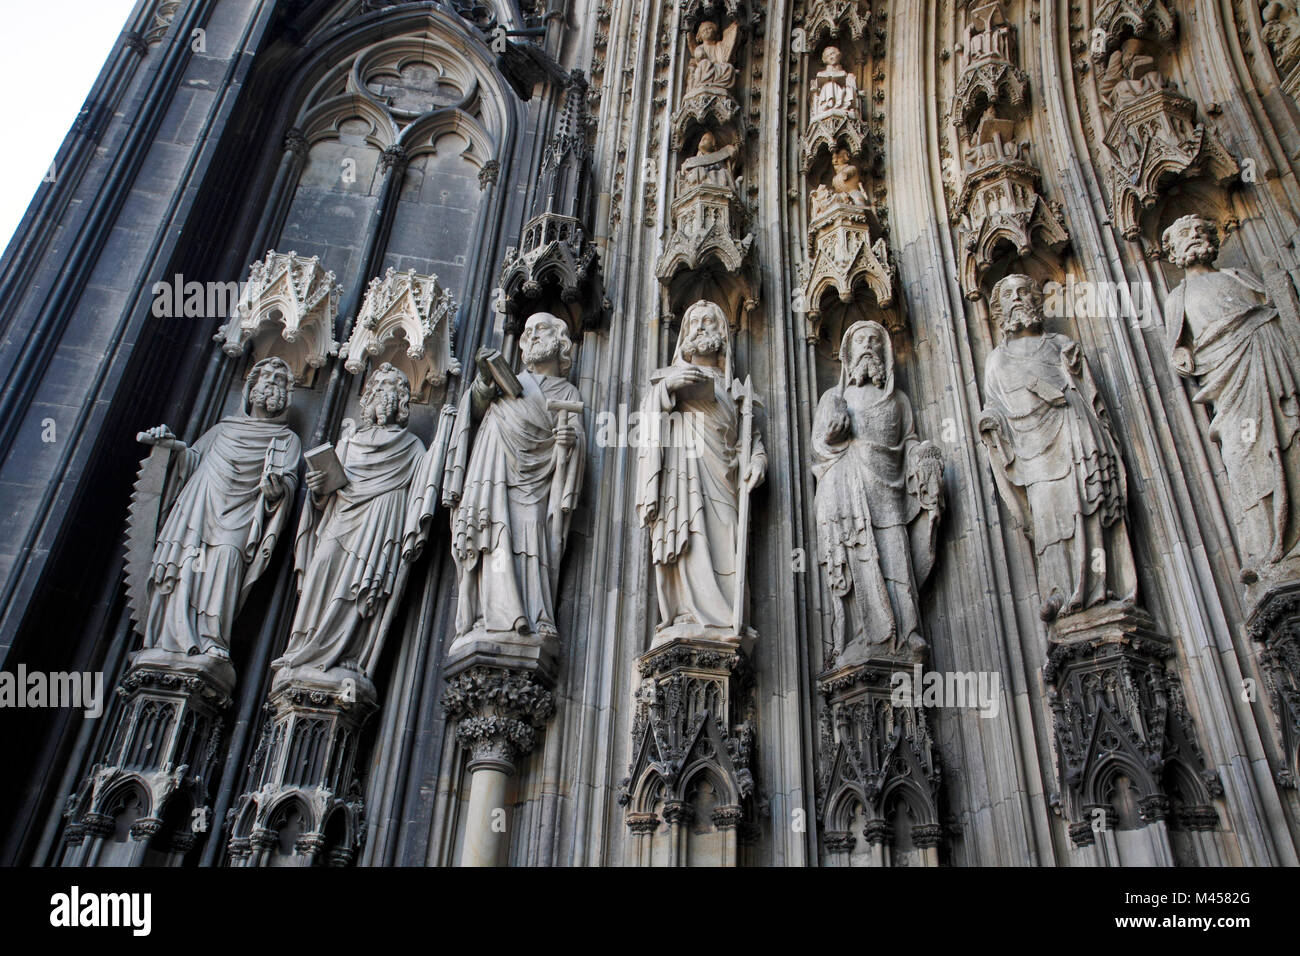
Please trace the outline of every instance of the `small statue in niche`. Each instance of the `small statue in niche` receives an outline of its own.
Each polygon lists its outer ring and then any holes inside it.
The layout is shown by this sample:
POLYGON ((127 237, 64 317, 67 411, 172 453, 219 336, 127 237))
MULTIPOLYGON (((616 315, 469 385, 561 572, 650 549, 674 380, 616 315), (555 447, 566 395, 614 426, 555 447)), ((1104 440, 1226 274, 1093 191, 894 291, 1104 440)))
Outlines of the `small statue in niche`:
MULTIPOLYGON (((254 583, 266 569, 293 505, 301 445, 286 421, 293 388, 293 372, 284 360, 274 356, 255 363, 244 384, 242 414, 222 419, 189 448, 163 424, 138 435, 142 443, 170 450, 170 484, 174 498, 157 536, 146 582, 131 589, 143 593, 143 648, 229 660, 231 625, 254 583)), ((132 524, 158 513, 142 504, 139 494, 132 510, 132 524)))
POLYGON ((1164 88, 1168 83, 1159 71, 1155 58, 1145 52, 1144 42, 1137 38, 1129 38, 1119 48, 1112 52, 1103 71, 1098 80, 1100 90, 1113 109, 1120 109, 1141 96, 1164 88))
POLYGON ((842 67, 842 54, 838 47, 828 45, 822 53, 823 68, 816 76, 810 120, 814 122, 829 116, 844 116, 858 118, 858 88, 856 78, 842 67))
POLYGON ((1000 494, 1034 545, 1042 619, 1049 622, 1109 601, 1132 607, 1136 598, 1136 574, 1126 522, 1126 478, 1123 464, 1102 398, 1078 344, 1062 334, 1043 331, 1042 291, 1030 276, 1013 274, 996 283, 990 297, 991 313, 1004 338, 990 356, 985 369, 985 407, 978 425, 1000 494))
POLYGON ((698 26, 695 36, 695 41, 691 46, 691 63, 689 69, 686 95, 703 92, 728 94, 735 81, 735 69, 731 62, 737 39, 739 27, 738 22, 731 22, 721 33, 716 22, 707 19, 698 26))
POLYGON ((700 138, 695 156, 683 160, 679 172, 681 183, 686 186, 708 184, 734 189, 735 184, 731 168, 731 164, 738 148, 732 145, 718 147, 716 135, 710 131, 705 131, 700 138))
POLYGON ((300 519, 294 557, 299 595, 286 652, 270 665, 277 670, 308 668, 326 673, 336 668, 367 676, 390 616, 385 613, 391 600, 401 600, 402 566, 418 559, 435 509, 438 481, 435 458, 408 428, 412 390, 404 373, 385 362, 367 380, 361 399, 360 425, 346 419, 334 453, 338 472, 313 467, 304 478, 312 496, 300 519))
POLYGON ((832 183, 819 185, 811 194, 812 218, 817 219, 839 206, 868 207, 869 199, 861 181, 858 167, 854 164, 848 151, 842 148, 835 151, 832 158, 834 172, 832 183))
POLYGON ((926 646, 921 631, 919 589, 931 572, 936 558, 937 529, 943 511, 942 458, 932 442, 918 440, 910 399, 894 385, 894 355, 887 330, 876 321, 856 322, 845 331, 840 349, 841 372, 839 384, 827 391, 818 403, 813 435, 813 470, 817 480, 816 500, 819 561, 825 569, 832 597, 833 639, 837 664, 861 663, 877 649, 888 654, 920 658, 926 646))
POLYGON ((1262 35, 1272 52, 1275 65, 1280 75, 1285 78, 1300 61, 1300 14, 1293 0, 1270 0, 1262 10, 1263 28, 1262 35))
POLYGON ((1225 467, 1242 557, 1242 580, 1249 585, 1276 564, 1300 556, 1300 519, 1296 505, 1300 482, 1300 361, 1283 328, 1277 307, 1259 278, 1241 269, 1214 267, 1220 247, 1217 226, 1201 216, 1187 215, 1174 222, 1162 236, 1170 263, 1184 270, 1184 279, 1170 295, 1165 308, 1171 364, 1181 375, 1198 380, 1200 388, 1192 400, 1213 407, 1210 438, 1218 444, 1225 467))

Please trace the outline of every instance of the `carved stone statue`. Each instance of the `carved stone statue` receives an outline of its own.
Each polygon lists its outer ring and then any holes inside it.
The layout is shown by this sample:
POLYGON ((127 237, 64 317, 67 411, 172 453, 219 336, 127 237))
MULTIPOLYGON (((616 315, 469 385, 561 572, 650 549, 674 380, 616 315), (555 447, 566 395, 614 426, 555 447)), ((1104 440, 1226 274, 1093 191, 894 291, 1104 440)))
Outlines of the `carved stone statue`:
MULTIPOLYGON (((293 386, 293 374, 285 360, 273 356, 255 364, 243 388, 243 414, 222 419, 189 448, 163 424, 138 435, 139 442, 170 450, 170 506, 156 540, 143 591, 142 627, 145 648, 229 660, 230 628, 252 585, 265 570, 292 508, 300 454, 300 441, 285 423, 293 386)), ((133 522, 141 519, 138 496, 133 508, 133 522)))
POLYGON ((734 83, 735 69, 731 62, 736 44, 739 26, 738 22, 733 22, 720 32, 717 22, 706 20, 699 25, 692 45, 686 95, 701 92, 710 92, 728 94, 734 83))
POLYGON ((1269 0, 1261 14, 1264 25, 1262 35, 1272 52, 1277 71, 1284 79, 1300 61, 1300 14, 1293 0, 1269 0))
POLYGON ((875 321, 853 323, 844 333, 840 350, 841 372, 839 384, 827 391, 819 402, 813 432, 813 468, 817 481, 816 506, 819 560, 825 569, 832 598, 834 646, 838 664, 858 663, 874 652, 920 656, 926 646, 921 631, 918 590, 927 578, 935 562, 937 528, 943 510, 942 459, 933 443, 919 440, 914 427, 912 406, 906 394, 895 388, 893 350, 887 330, 875 321))
POLYGON ((1180 374, 1198 379, 1200 387, 1193 400, 1213 407, 1210 436, 1219 446, 1226 471, 1243 564, 1242 580, 1252 584, 1269 566, 1300 555, 1300 517, 1295 506, 1300 490, 1300 361, 1281 324, 1278 309, 1258 277, 1242 270, 1214 268, 1220 242, 1215 224, 1191 214, 1174 222, 1162 236, 1171 263, 1185 270, 1185 279, 1171 294, 1166 305, 1169 349, 1173 366, 1180 374))
POLYGON ((1104 405, 1079 345, 1062 334, 1043 332, 1042 292, 1031 277, 1012 274, 995 284, 991 296, 991 310, 1004 338, 990 356, 985 371, 986 407, 978 423, 1001 495, 1034 544, 1042 618, 1047 621, 1114 600, 1131 607, 1136 597, 1136 575, 1126 523, 1126 474, 1104 405))
POLYGON ((842 54, 838 47, 828 45, 822 53, 823 69, 816 75, 811 110, 810 123, 828 116, 841 115, 859 118, 858 89, 856 78, 842 67, 842 54))
POLYGON ((852 161, 850 154, 844 149, 837 149, 832 156, 832 164, 834 173, 831 185, 821 184, 811 194, 811 215, 814 220, 831 211, 838 206, 868 207, 869 203, 867 193, 862 185, 858 168, 852 161))
POLYGON ((276 677, 283 680, 290 670, 343 671, 367 674, 373 665, 372 657, 391 617, 385 613, 391 599, 399 595, 405 576, 403 566, 418 558, 434 508, 438 475, 433 474, 434 455, 427 454, 422 441, 407 429, 412 391, 405 374, 387 362, 371 373, 362 394, 360 424, 345 419, 335 451, 345 483, 335 489, 328 470, 308 470, 305 480, 312 494, 299 522, 295 553, 299 597, 286 651, 271 667, 286 670, 276 677))
POLYGON ((706 131, 701 135, 695 155, 683 161, 679 171, 680 182, 684 185, 708 184, 734 189, 735 184, 731 168, 731 164, 737 151, 736 146, 730 145, 719 147, 714 132, 706 131))
POLYGON ((642 417, 651 436, 641 444, 637 507, 640 524, 649 528, 660 618, 655 645, 683 636, 738 641, 743 624, 737 612, 743 601, 743 521, 747 520, 747 496, 766 476, 767 456, 752 416, 752 392, 732 377, 732 355, 727 319, 717 304, 701 299, 686 309, 671 365, 653 374, 642 417))
POLYGON ((1159 71, 1154 57, 1145 52, 1143 41, 1136 38, 1130 38, 1110 55, 1105 69, 1099 78, 1099 89, 1114 109, 1119 109, 1145 93, 1160 90, 1166 86, 1166 80, 1159 71))
POLYGON ((457 642, 485 637, 508 641, 530 635, 545 642, 557 638, 554 600, 570 517, 581 491, 586 454, 580 392, 567 378, 572 360, 572 346, 564 320, 544 311, 528 318, 519 341, 524 370, 517 376, 523 392, 514 398, 481 373, 463 397, 447 458, 444 501, 455 508, 452 517, 452 549, 458 577, 457 642))

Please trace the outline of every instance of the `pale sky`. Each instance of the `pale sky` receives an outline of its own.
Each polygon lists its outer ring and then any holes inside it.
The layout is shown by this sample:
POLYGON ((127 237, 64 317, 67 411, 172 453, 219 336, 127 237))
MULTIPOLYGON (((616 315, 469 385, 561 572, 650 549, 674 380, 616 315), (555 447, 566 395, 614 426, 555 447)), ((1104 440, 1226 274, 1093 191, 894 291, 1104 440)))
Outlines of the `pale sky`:
POLYGON ((81 108, 137 0, 0 0, 6 38, 0 58, 0 89, 6 90, 4 110, 7 141, 0 157, 0 249, 6 246, 81 108))

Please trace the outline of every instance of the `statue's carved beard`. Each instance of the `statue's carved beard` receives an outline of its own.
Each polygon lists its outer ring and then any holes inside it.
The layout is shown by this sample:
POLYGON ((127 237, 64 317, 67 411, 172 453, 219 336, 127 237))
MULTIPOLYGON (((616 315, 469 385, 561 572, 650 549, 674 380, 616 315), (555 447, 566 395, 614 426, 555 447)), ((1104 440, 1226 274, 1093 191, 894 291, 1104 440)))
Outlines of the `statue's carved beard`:
POLYGON ((697 329, 682 342, 682 352, 684 356, 689 357, 699 355, 709 356, 718 354, 722 349, 724 344, 722 335, 713 329, 701 327, 697 329))
POLYGON ((400 406, 400 397, 395 390, 383 389, 372 395, 368 408, 368 417, 377 426, 385 426, 391 423, 396 423, 400 406))
POLYGON ((286 388, 273 382, 259 382, 253 386, 250 392, 250 401, 253 406, 262 408, 272 415, 277 414, 286 407, 288 400, 288 393, 286 388))
POLYGON ((860 386, 869 380, 876 388, 883 388, 885 381, 885 363, 881 357, 871 350, 863 352, 851 368, 849 378, 851 384, 860 386))
POLYGON ((1211 261, 1215 258, 1217 251, 1214 244, 1204 236, 1197 235, 1184 242, 1179 259, 1183 265, 1188 265, 1211 261))
POLYGON ((553 340, 548 344, 537 339, 533 339, 523 346, 523 358, 526 365, 531 366, 552 361, 558 359, 561 353, 561 343, 557 340, 553 340))
POLYGON ((1024 330, 1039 330, 1042 325, 1042 317, 1037 310, 1026 306, 1018 305, 1013 307, 1003 315, 1001 326, 1004 332, 1012 333, 1024 330))

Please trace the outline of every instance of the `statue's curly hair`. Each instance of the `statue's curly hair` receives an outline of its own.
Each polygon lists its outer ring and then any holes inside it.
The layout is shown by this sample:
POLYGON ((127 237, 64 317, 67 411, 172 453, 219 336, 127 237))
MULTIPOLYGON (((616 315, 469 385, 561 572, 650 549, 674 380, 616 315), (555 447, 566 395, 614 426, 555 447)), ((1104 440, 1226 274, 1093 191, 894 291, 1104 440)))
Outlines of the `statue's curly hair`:
POLYGON ((408 378, 401 370, 386 362, 373 372, 367 380, 362 397, 362 420, 367 426, 376 424, 370 404, 374 392, 382 386, 393 385, 397 387, 399 397, 396 418, 397 423, 404 426, 408 423, 410 415, 411 390, 408 378))

